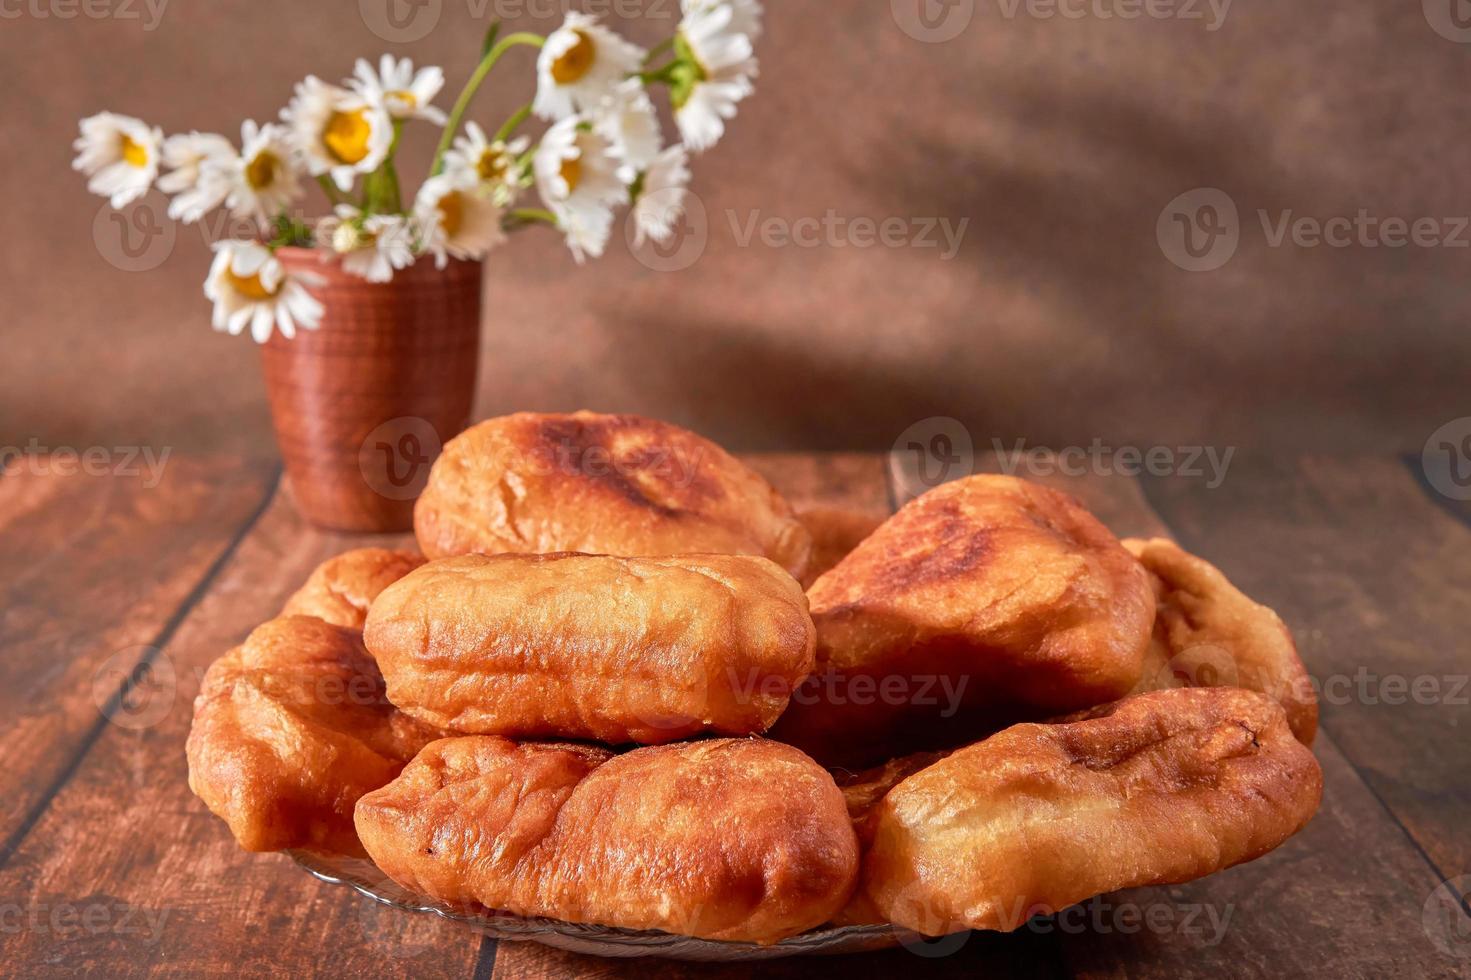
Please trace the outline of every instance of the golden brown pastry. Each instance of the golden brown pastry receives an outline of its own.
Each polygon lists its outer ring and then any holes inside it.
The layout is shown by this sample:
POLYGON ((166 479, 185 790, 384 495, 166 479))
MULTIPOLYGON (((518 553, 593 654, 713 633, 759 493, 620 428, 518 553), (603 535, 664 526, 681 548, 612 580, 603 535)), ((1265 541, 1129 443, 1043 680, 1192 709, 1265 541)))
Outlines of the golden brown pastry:
POLYGON ((457 906, 472 902, 517 914, 725 940, 771 943, 821 924, 846 903, 857 876, 857 847, 840 792, 826 772, 794 748, 758 739, 716 740, 643 748, 618 756, 584 745, 528 744, 484 736, 441 740, 425 748, 393 783, 360 799, 356 813, 358 831, 376 865, 405 888, 457 906))
POLYGON ((613 743, 663 743, 706 731, 728 734, 760 733, 770 726, 785 707, 791 691, 813 668, 814 631, 800 586, 778 566, 763 558, 729 554, 625 559, 605 555, 465 555, 430 563, 383 591, 370 612, 364 638, 386 678, 391 702, 428 723, 474 734, 592 739, 613 743))
POLYGON ((815 507, 801 510, 797 516, 812 538, 811 558, 802 583, 808 587, 819 577, 834 567, 885 521, 887 516, 844 508, 815 507))
POLYGON ((1153 593, 1144 569, 1097 520, 1068 495, 1015 478, 985 475, 946 484, 910 502, 807 591, 818 634, 816 674, 799 690, 771 737, 796 744, 826 764, 863 765, 909 750, 966 741, 1018 719, 1045 717, 1118 699, 1138 682, 1155 610, 1153 593))
POLYGON ((1222 686, 1243 688, 1263 692, 1281 704, 1296 737, 1311 746, 1317 727, 1317 698, 1289 631, 1273 610, 1257 603, 1239 591, 1217 568, 1165 539, 1127 539, 1123 543, 1149 571, 1155 589, 1157 610, 1152 639, 1137 692, 1187 686, 1222 686))
POLYGON ((393 708, 385 699, 382 679, 356 633, 313 617, 292 616, 275 619, 255 629, 244 643, 220 658, 209 668, 194 706, 194 718, 187 744, 190 786, 211 811, 225 820, 242 847, 253 852, 300 848, 363 855, 353 825, 353 806, 363 793, 384 786, 421 747, 446 733, 424 726, 393 708))
POLYGON ((424 558, 407 552, 373 547, 352 550, 325 561, 315 569, 307 581, 288 601, 282 611, 282 615, 311 615, 335 625, 359 630, 363 628, 369 606, 382 590, 424 563, 424 558))
POLYGON ((430 559, 468 553, 548 553, 570 551, 636 556, 694 553, 750 554, 771 558, 800 580, 808 561, 810 538, 787 504, 765 480, 710 441, 677 426, 635 416, 580 412, 572 414, 519 413, 480 423, 446 444, 415 507, 415 530, 420 547, 430 559))
MULTIPOLYGON (((938 751, 918 753, 893 759, 880 766, 856 773, 839 770, 833 774, 842 794, 859 843, 861 864, 874 839, 879 805, 890 790, 913 774, 943 759, 949 752, 938 751)), ((881 924, 887 921, 862 889, 857 889, 847 906, 833 918, 835 926, 881 924)))
POLYGON ((1317 809, 1322 789, 1321 771, 1311 752, 1292 736, 1282 709, 1271 699, 1242 689, 1173 689, 1135 696, 1059 724, 1020 724, 953 754, 903 781, 878 806, 874 841, 863 870, 866 895, 888 920, 930 936, 968 928, 1011 931, 1029 919, 1116 889, 1188 881, 1265 854, 1303 827, 1317 809))

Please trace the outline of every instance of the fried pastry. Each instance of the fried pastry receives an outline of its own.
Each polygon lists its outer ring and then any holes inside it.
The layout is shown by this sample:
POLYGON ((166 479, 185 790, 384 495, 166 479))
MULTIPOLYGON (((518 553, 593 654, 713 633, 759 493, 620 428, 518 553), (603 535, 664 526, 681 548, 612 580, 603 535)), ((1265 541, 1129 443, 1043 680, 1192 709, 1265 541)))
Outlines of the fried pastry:
POLYGON ((885 521, 887 516, 844 508, 816 507, 799 511, 797 516, 812 538, 811 559, 802 582, 807 588, 819 577, 834 567, 885 521))
MULTIPOLYGON (((839 770, 833 774, 842 794, 859 843, 861 864, 874 839, 879 805, 890 790, 910 776, 944 758, 948 751, 918 753, 893 759, 880 766, 856 773, 839 770)), ((838 926, 880 924, 886 921, 862 889, 857 889, 847 906, 834 917, 833 923, 838 926)))
POLYGON ((1273 610, 1255 602, 1238 590, 1216 567, 1165 539, 1127 539, 1123 543, 1148 570, 1155 590, 1157 611, 1151 642, 1137 692, 1186 686, 1221 686, 1245 688, 1265 693, 1281 704, 1296 737, 1311 746, 1317 727, 1317 698, 1289 630, 1273 610))
POLYGON ((1139 695, 1056 724, 1020 724, 962 750, 902 781, 880 803, 863 875, 866 895, 889 921, 928 935, 941 935, 967 928, 1011 931, 1034 915, 1056 911, 1101 893, 1136 886, 1185 882, 1257 857, 1275 848, 1307 823, 1319 804, 1323 776, 1311 752, 1293 736, 1280 705, 1261 694, 1237 689, 1172 689, 1139 695))
POLYGON ((598 748, 561 744, 520 744, 495 736, 444 739, 425 748, 393 783, 360 799, 356 812, 357 830, 377 866, 405 888, 453 905, 473 903, 518 914, 723 940, 771 943, 822 924, 846 902, 857 877, 857 847, 840 792, 827 772, 790 746, 757 739, 714 740, 643 748, 616 757, 598 748))
POLYGON ((781 497, 764 479, 712 442, 677 426, 635 416, 579 412, 572 414, 521 413, 482 422, 449 442, 435 463, 415 510, 415 531, 421 550, 432 559, 468 553, 547 553, 571 551, 632 556, 659 556, 690 553, 750 554, 771 558, 800 580, 808 563, 810 536, 781 497))
POLYGON ((1017 720, 1039 718, 1115 700, 1138 683, 1154 613, 1154 596, 1143 568, 1097 520, 1069 496, 1016 478, 982 475, 948 483, 910 502, 808 589, 817 635, 817 668, 771 735, 801 747, 826 764, 864 765, 907 751, 967 741, 1017 720))
POLYGON ((424 558, 407 552, 371 547, 352 550, 327 560, 317 567, 305 583, 288 601, 282 611, 282 615, 311 615, 335 625, 358 630, 363 628, 369 606, 382 590, 424 563, 424 558))
POLYGON ((385 590, 371 608, 365 640, 386 678, 391 702, 427 723, 473 734, 592 739, 617 744, 670 742, 704 731, 732 734, 762 733, 785 708, 791 691, 813 668, 814 631, 800 586, 778 566, 762 557, 722 555, 628 558, 572 554, 464 556, 432 562, 385 590))
POLYGON ((363 851, 353 826, 353 806, 362 794, 387 784, 422 746, 446 733, 422 724, 396 710, 385 698, 382 679, 356 632, 307 616, 287 616, 266 623, 209 668, 194 706, 194 718, 187 744, 190 789, 218 816, 225 820, 242 847, 253 852, 301 848, 362 856, 363 851))

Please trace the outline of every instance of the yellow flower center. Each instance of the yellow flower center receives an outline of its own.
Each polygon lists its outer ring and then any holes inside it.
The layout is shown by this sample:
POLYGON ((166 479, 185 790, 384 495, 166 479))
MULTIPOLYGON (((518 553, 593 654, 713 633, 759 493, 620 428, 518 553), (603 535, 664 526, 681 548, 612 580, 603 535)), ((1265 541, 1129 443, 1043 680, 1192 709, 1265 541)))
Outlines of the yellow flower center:
POLYGON ((451 191, 440 198, 437 205, 440 216, 440 225, 447 237, 452 238, 457 235, 463 223, 464 211, 464 204, 462 196, 459 191, 451 191))
POLYGON ((477 163, 477 171, 482 181, 493 181, 501 179, 504 175, 506 170, 506 159, 504 154, 488 147, 481 155, 477 163))
POLYGON ((554 61, 551 67, 551 75, 558 84, 570 84, 584 77, 592 67, 596 58, 596 47, 590 36, 582 30, 574 30, 577 39, 573 46, 554 61))
POLYGON ((569 195, 574 192, 580 181, 582 171, 580 160, 576 158, 562 160, 560 174, 567 186, 567 191, 569 195))
POLYGON ((148 165, 148 150, 125 134, 120 134, 120 154, 123 160, 133 167, 142 168, 148 165))
POLYGON ((258 301, 270 300, 280 288, 275 291, 266 289, 261 280, 259 273, 246 277, 239 276, 230 269, 226 269, 225 277, 235 291, 251 299, 258 301))
POLYGON ((275 182, 280 165, 280 161, 275 154, 268 151, 263 151, 255 156, 245 167, 245 175, 247 182, 251 188, 258 191, 272 186, 275 182))
POLYGON ((397 90, 389 93, 389 97, 397 99, 411 109, 417 107, 417 98, 411 91, 403 90, 397 90))
POLYGON ((348 112, 334 111, 327 124, 322 139, 329 151, 343 164, 357 164, 369 154, 368 144, 372 133, 371 125, 368 121, 366 109, 361 108, 348 112))

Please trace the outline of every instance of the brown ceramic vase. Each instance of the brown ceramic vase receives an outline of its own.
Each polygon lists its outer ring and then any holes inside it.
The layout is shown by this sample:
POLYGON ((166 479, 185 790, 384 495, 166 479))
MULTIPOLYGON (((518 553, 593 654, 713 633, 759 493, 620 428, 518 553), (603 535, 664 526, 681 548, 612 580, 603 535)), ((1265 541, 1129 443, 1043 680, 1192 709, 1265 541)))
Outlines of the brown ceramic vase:
POLYGON ((443 443, 468 425, 475 389, 480 333, 481 263, 453 260, 441 271, 431 258, 423 258, 385 284, 373 284, 343 271, 337 262, 322 262, 318 251, 283 247, 276 254, 289 273, 314 274, 322 280, 309 288, 325 307, 320 328, 287 339, 275 333, 262 348, 263 369, 276 436, 295 503, 310 522, 327 529, 366 532, 411 530, 413 504, 443 443))

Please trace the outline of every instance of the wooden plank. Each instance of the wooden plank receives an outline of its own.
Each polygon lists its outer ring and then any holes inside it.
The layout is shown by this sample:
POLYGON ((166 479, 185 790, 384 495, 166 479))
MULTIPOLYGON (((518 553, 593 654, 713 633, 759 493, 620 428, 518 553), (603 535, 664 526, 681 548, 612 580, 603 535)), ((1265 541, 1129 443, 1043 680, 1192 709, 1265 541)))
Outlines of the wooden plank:
POLYGON ((1242 460, 1214 492, 1174 481, 1151 482, 1148 493, 1187 546, 1207 554, 1247 592, 1276 607, 1293 627, 1308 669, 1321 689, 1322 726, 1445 878, 1471 871, 1471 837, 1465 830, 1471 807, 1471 706, 1466 627, 1471 620, 1471 532, 1460 503, 1439 498, 1397 459, 1306 459, 1291 465, 1242 460))
POLYGON ((404 914, 375 904, 344 887, 319 883, 282 856, 241 852, 225 828, 187 789, 184 749, 194 698, 206 665, 275 612, 320 560, 351 547, 372 543, 401 544, 406 538, 356 538, 320 533, 304 525, 284 493, 274 502, 160 655, 173 666, 179 687, 156 722, 143 728, 109 725, 0 873, 0 891, 21 919, 18 929, 0 929, 0 962, 34 964, 34 972, 57 975, 164 976, 469 976, 481 946, 480 936, 433 916, 404 914))
MULTIPOLYGON (((0 863, 13 850, 80 754, 107 723, 102 711, 125 715, 139 706, 112 702, 126 677, 144 674, 141 665, 177 624, 178 615, 266 501, 275 478, 274 465, 223 458, 195 459, 165 458, 156 472, 123 454, 111 453, 105 468, 99 460, 85 473, 74 459, 32 456, 14 461, 0 484, 0 534, 6 559, 0 565, 0 739, 5 743, 7 763, 0 771, 0 863)), ((147 695, 146 683, 133 694, 147 695)))
MULTIPOLYGON (((1278 850, 1253 863, 1179 887, 1136 889, 1099 898, 1064 917, 1034 925, 1058 936, 1069 969, 1079 977, 1268 977, 1314 975, 1330 962, 1340 963, 1346 976, 1453 975, 1458 964, 1429 943, 1422 924, 1422 908, 1441 879, 1341 753, 1330 734, 1320 734, 1315 749, 1326 774, 1324 807, 1306 830, 1278 850)), ((1282 569, 1309 561, 1314 550, 1302 541, 1264 554, 1257 530, 1249 529, 1204 481, 1175 477, 1147 483, 1099 470, 1068 477, 1043 463, 1031 469, 989 454, 977 456, 978 471, 1009 471, 1072 493, 1121 536, 1168 534, 1172 527, 1181 531, 1182 542, 1221 564, 1248 592, 1279 607, 1300 638, 1318 633, 1303 604, 1313 593, 1282 569), (1197 513, 1176 506, 1150 507, 1162 494, 1202 502, 1197 513), (1202 544, 1199 527, 1216 528, 1215 537, 1202 544)), ((1282 501, 1296 492, 1281 481, 1257 483, 1234 469, 1226 485, 1259 504, 1261 538, 1282 534, 1307 514, 1282 501)), ((1353 524, 1346 514, 1323 526, 1322 537, 1352 541, 1353 524)), ((892 464, 904 478, 897 485, 914 485, 911 461, 896 457, 892 464)), ((1303 647, 1309 671, 1322 670, 1317 643, 1303 647)), ((1405 747, 1407 753, 1424 753, 1424 741, 1405 747)))

